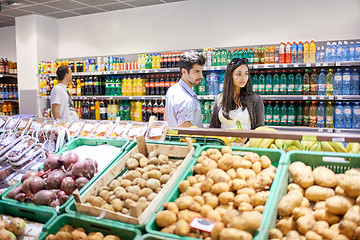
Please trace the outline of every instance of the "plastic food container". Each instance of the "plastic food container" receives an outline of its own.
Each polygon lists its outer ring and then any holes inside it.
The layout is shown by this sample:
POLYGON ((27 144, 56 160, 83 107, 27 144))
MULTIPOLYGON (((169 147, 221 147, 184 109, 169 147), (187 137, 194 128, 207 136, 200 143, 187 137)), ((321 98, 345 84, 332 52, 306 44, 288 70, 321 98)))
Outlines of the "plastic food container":
POLYGON ((21 165, 25 166, 29 161, 33 160, 35 156, 40 155, 38 154, 43 153, 44 149, 43 144, 39 143, 37 143, 33 145, 30 150, 27 151, 22 157, 17 160, 15 160, 9 159, 10 164, 14 167, 23 166, 21 165))
POLYGON ((14 117, 10 117, 6 123, 6 125, 4 127, 5 130, 14 130, 17 125, 17 124, 21 118, 19 117, 18 117, 12 116, 14 117))
POLYGON ((25 117, 21 119, 18 124, 16 128, 17 131, 27 131, 29 128, 31 124, 32 120, 32 118, 26 117, 25 117))
POLYGON ((7 119, 8 121, 9 116, 1 116, 0 119, 0 129, 4 129, 2 128, 6 125, 7 119))
POLYGON ((8 164, 0 164, 0 181, 3 181, 4 180, 13 173, 13 170, 12 170, 10 165, 8 164))
POLYGON ((67 127, 68 123, 66 120, 57 120, 55 123, 55 127, 59 127, 59 126, 63 127, 67 127))
POLYGON ((114 124, 113 125, 111 129, 106 136, 106 138, 118 139, 123 138, 123 135, 127 130, 131 123, 125 122, 118 122, 114 124))
POLYGON ((93 121, 86 121, 79 134, 79 136, 84 137, 90 136, 94 130, 95 130, 97 126, 97 122, 93 121))
POLYGON ((6 155, 7 158, 13 161, 18 160, 27 152, 37 143, 37 141, 36 139, 29 136, 24 136, 21 141, 12 148, 6 155))
POLYGON ((108 132, 111 128, 113 124, 113 122, 111 121, 100 121, 97 125, 93 132, 92 131, 91 137, 100 138, 104 138, 108 132))
POLYGON ((165 140, 167 133, 167 126, 168 126, 167 122, 161 121, 154 121, 152 126, 147 132, 146 136, 146 140, 151 141, 159 141, 161 142, 165 140))
POLYGON ((31 123, 30 128, 29 126, 29 131, 32 130, 36 131, 40 129, 43 124, 43 120, 41 119, 34 119, 31 123))
POLYGON ((49 120, 45 120, 42 125, 41 128, 41 129, 46 130, 50 129, 51 128, 55 125, 55 120, 47 119, 49 120))
POLYGON ((130 124, 130 125, 125 133, 125 138, 129 140, 136 140, 137 135, 138 136, 145 135, 145 134, 147 130, 148 129, 147 124, 138 122, 134 122, 130 124))
POLYGON ((68 127, 70 134, 73 137, 77 137, 80 131, 84 124, 84 122, 80 121, 74 121, 70 123, 68 127))
POLYGON ((0 142, 0 155, 2 155, 4 154, 20 141, 24 137, 18 137, 17 133, 15 133, 11 135, 4 139, 0 142))

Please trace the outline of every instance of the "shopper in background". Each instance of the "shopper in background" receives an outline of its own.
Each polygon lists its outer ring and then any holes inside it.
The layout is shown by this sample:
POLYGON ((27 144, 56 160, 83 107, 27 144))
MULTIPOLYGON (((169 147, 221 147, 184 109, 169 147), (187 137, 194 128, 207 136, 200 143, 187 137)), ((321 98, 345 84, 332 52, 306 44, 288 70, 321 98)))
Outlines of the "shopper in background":
POLYGON ((69 66, 63 65, 57 68, 57 75, 59 82, 52 90, 50 95, 51 101, 51 108, 54 119, 63 119, 68 121, 77 120, 79 119, 74 107, 73 102, 67 90, 67 87, 70 82, 72 82, 72 72, 69 66))
MULTIPOLYGON (((234 58, 228 65, 225 73, 224 80, 223 92, 216 97, 210 124, 210 128, 235 129, 242 129, 251 130, 264 125, 264 106, 260 96, 253 92, 249 73, 248 60, 245 58, 234 58)), ((246 139, 238 139, 239 142, 245 142, 246 139)))
POLYGON ((169 88, 166 94, 166 104, 165 108, 166 112, 166 120, 168 123, 169 127, 189 127, 194 126, 199 127, 203 127, 202 123, 201 104, 192 88, 195 86, 199 86, 202 78, 203 65, 205 64, 205 58, 202 54, 192 51, 183 53, 180 60, 180 66, 181 78, 178 83, 169 88))

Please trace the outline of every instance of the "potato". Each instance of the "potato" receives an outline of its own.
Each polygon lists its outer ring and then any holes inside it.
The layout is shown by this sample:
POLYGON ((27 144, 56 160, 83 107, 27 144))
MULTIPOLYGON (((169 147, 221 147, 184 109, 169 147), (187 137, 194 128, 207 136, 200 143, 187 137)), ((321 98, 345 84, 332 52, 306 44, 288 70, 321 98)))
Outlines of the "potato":
POLYGON ((170 225, 162 229, 161 228, 161 232, 166 233, 174 234, 176 229, 176 225, 175 224, 171 224, 173 225, 170 225))
POLYGON ((241 179, 233 179, 231 183, 231 191, 236 191, 247 186, 247 182, 245 180, 241 179))
POLYGON ((314 210, 322 209, 326 209, 326 201, 320 201, 316 203, 314 207, 314 210))
POLYGON ((211 192, 215 194, 219 194, 223 192, 229 191, 230 189, 229 185, 225 182, 218 182, 220 183, 215 183, 211 188, 211 192))
POLYGON ((360 176, 360 171, 357 169, 352 168, 352 169, 347 170, 345 173, 345 175, 354 176, 360 176))
POLYGON ((300 235, 297 231, 289 231, 286 235, 285 239, 288 240, 301 240, 300 235))
POLYGON ((104 239, 104 235, 100 232, 92 232, 88 234, 88 240, 102 240, 104 239))
POLYGON ((176 226, 175 233, 176 234, 182 236, 187 236, 190 232, 190 228, 188 224, 185 220, 181 219, 177 221, 175 225, 176 226))
POLYGON ((220 222, 216 222, 211 233, 211 238, 214 240, 218 240, 220 235, 221 231, 225 228, 224 223, 220 222))
POLYGON ((104 237, 104 240, 119 240, 121 239, 117 236, 113 235, 108 235, 104 237))
POLYGON ((119 181, 116 179, 114 179, 114 181, 113 179, 109 185, 110 190, 113 191, 114 191, 115 188, 120 187, 120 181, 119 181))
POLYGON ((239 216, 234 217, 230 223, 229 223, 228 227, 233 228, 239 229, 240 230, 244 230, 253 233, 260 227, 261 222, 262 218, 262 214, 257 211, 244 211, 246 212, 242 212, 239 216))
POLYGON ((238 239, 245 240, 249 240, 253 239, 253 236, 249 233, 245 231, 236 229, 234 228, 224 228, 220 233, 220 240, 240 240, 238 239))
POLYGON ((162 164, 167 164, 169 161, 169 157, 165 155, 160 154, 158 157, 159 163, 162 164))
POLYGON ((310 201, 316 202, 319 201, 325 201, 326 199, 331 197, 335 195, 335 191, 332 189, 314 185, 306 189, 305 193, 305 197, 310 201))
POLYGON ((304 235, 313 228, 314 224, 315 224, 315 220, 313 216, 311 215, 300 216, 296 221, 297 231, 302 234, 304 235))
POLYGON ((184 180, 180 182, 179 185, 179 191, 182 193, 186 191, 190 186, 190 182, 186 180, 184 180))
POLYGON ((352 206, 353 205, 351 201, 345 197, 343 196, 334 196, 327 199, 326 200, 326 209, 330 212, 337 215, 344 215, 352 206))
POLYGON ((102 207, 103 209, 115 212, 115 210, 113 206, 109 204, 104 204, 102 207))
POLYGON ((289 170, 293 179, 294 182, 303 188, 305 188, 305 189, 313 185, 314 183, 314 177, 311 168, 308 168, 304 163, 300 162, 294 162, 289 166, 289 170))
POLYGON ((56 236, 52 234, 49 234, 46 238, 45 240, 57 240, 56 236))
POLYGON ((182 219, 189 223, 196 217, 201 217, 200 213, 198 213, 187 209, 185 210, 179 211, 178 218, 179 220, 182 219))
MULTIPOLYGON (((72 230, 71 236, 73 240, 86 240, 88 239, 86 233, 82 231, 76 230, 76 228, 73 232, 72 230)), ((63 239, 65 238, 60 238, 56 237, 59 239, 63 239)))
POLYGON ((245 169, 241 167, 239 167, 238 169, 237 167, 236 173, 236 177, 237 179, 241 179, 246 180, 245 171, 244 171, 245 169))
POLYGON ((358 225, 360 225, 360 206, 356 205, 353 206, 348 210, 344 216, 343 220, 348 220, 353 222, 357 224, 358 225))
POLYGON ((149 162, 149 159, 145 157, 143 157, 139 159, 139 164, 142 168, 146 168, 144 167, 148 166, 149 162))
POLYGON ((210 178, 205 178, 207 179, 203 182, 202 183, 200 187, 201 191, 203 192, 207 192, 211 191, 211 187, 213 186, 214 182, 215 181, 210 178))
POLYGON ((336 196, 337 195, 345 196, 346 195, 344 189, 343 189, 339 186, 338 185, 335 189, 336 196))
POLYGON ((320 234, 320 231, 321 233, 323 229, 325 229, 329 228, 329 224, 325 221, 317 221, 314 225, 312 231, 314 231, 319 234, 320 234))
POLYGON ((178 198, 175 200, 175 204, 178 206, 179 210, 183 210, 188 208, 192 202, 193 200, 194 199, 190 196, 186 196, 178 198))
POLYGON ((226 156, 224 156, 220 158, 218 162, 218 168, 222 169, 222 170, 226 171, 232 168, 233 162, 233 161, 232 157, 226 156))
POLYGON ((294 220, 296 220, 301 217, 304 216, 310 215, 311 217, 313 214, 313 210, 310 208, 301 207, 297 207, 293 209, 292 213, 294 220))
POLYGON ((205 196, 203 194, 203 196, 206 204, 210 205, 212 208, 216 208, 218 206, 219 202, 218 197, 216 195, 210 194, 205 196))
POLYGON ((264 205, 259 205, 257 206, 252 210, 260 212, 261 213, 264 211, 265 207, 264 205))
POLYGON ((314 211, 314 216, 317 221, 325 221, 329 223, 330 225, 339 222, 340 218, 338 216, 331 213, 325 209, 319 209, 314 211))
POLYGON ((201 208, 201 205, 197 202, 194 200, 193 200, 189 207, 189 209, 195 212, 200 212, 201 208))
POLYGON ((244 156, 244 159, 251 161, 253 164, 256 160, 257 162, 260 158, 260 156, 256 153, 251 152, 247 154, 244 156))
POLYGON ((201 196, 194 196, 193 199, 202 206, 205 204, 205 201, 203 197, 201 196))
POLYGON ((214 182, 215 183, 225 182, 225 183, 229 181, 230 180, 230 176, 224 171, 220 169, 212 169, 214 170, 210 170, 206 175, 207 177, 212 179, 214 182))
POLYGON ((211 210, 207 213, 206 218, 217 221, 222 221, 222 219, 221 215, 218 211, 212 210, 211 210))
POLYGON ((148 172, 148 176, 149 178, 160 179, 160 178, 162 175, 161 171, 157 170, 152 170, 148 172))
POLYGON ((152 201, 157 195, 157 193, 151 193, 147 198, 148 201, 152 201))
POLYGON ((356 198, 359 196, 360 196, 360 176, 356 176, 344 175, 339 179, 339 186, 344 190, 347 195, 351 197, 356 198))
POLYGON ((169 174, 171 171, 171 167, 168 165, 162 165, 161 167, 160 165, 160 170, 161 174, 169 174))
POLYGON ((246 179, 250 179, 252 177, 256 175, 254 171, 251 169, 244 169, 245 177, 246 179))
POLYGON ((222 156, 222 154, 220 153, 218 154, 213 154, 209 156, 210 159, 216 161, 217 163, 222 156))
POLYGON ((262 189, 263 185, 262 184, 262 180, 261 176, 257 175, 258 176, 253 176, 248 179, 247 183, 247 187, 252 188, 256 191, 260 190, 264 190, 262 189))
POLYGON ((136 202, 139 200, 139 196, 135 194, 131 193, 127 192, 129 193, 126 193, 122 194, 122 198, 123 200, 130 199, 136 202))
POLYGON ((131 169, 136 169, 139 165, 138 159, 137 161, 135 158, 130 158, 126 161, 126 165, 129 169, 133 170, 131 169))
POLYGON ((326 167, 321 166, 314 169, 313 172, 314 179, 316 184, 323 187, 328 187, 332 188, 336 186, 338 181, 338 180, 334 172, 330 169, 326 167))
POLYGON ((250 203, 250 199, 249 195, 245 194, 239 194, 240 195, 236 195, 234 198, 234 206, 237 207, 243 202, 245 202, 250 203))
POLYGON ((109 191, 105 190, 102 190, 99 194, 99 196, 103 198, 107 203, 111 195, 109 191))
POLYGON ((58 239, 67 240, 72 240, 72 233, 70 232, 60 231, 58 232, 57 232, 55 236, 57 240, 58 239))
POLYGON ((226 172, 230 177, 233 181, 236 177, 236 173, 235 169, 232 168, 227 171, 226 172))
POLYGON ((175 223, 177 221, 177 217, 175 213, 171 211, 167 210, 163 210, 165 211, 161 211, 156 214, 156 224, 160 227, 165 227, 175 223))
POLYGON ((305 236, 307 240, 321 240, 323 239, 322 236, 317 233, 313 231, 309 231, 307 232, 306 232, 305 236))
POLYGON ((270 228, 269 235, 269 239, 281 239, 283 238, 283 234, 282 233, 279 229, 275 228, 271 229, 270 228))
POLYGON ((303 195, 304 193, 304 189, 297 184, 295 183, 290 183, 287 188, 287 190, 288 192, 292 190, 297 190, 301 192, 303 195))
POLYGON ((260 192, 259 192, 251 196, 250 197, 250 202, 254 207, 260 205, 265 205, 267 200, 270 193, 270 191, 262 191, 260 192))
POLYGON ((206 217, 208 212, 214 209, 209 205, 205 204, 206 205, 201 206, 200 211, 200 213, 202 217, 206 217))
POLYGON ((301 202, 300 207, 310 207, 311 204, 310 203, 308 199, 304 197, 303 198, 301 202))
POLYGON ((287 235, 288 233, 289 232, 296 229, 296 224, 292 217, 283 217, 276 223, 276 227, 281 231, 283 235, 287 235))
POLYGON ((237 195, 242 194, 246 194, 250 196, 254 195, 256 193, 254 189, 250 188, 241 188, 243 189, 239 189, 237 192, 237 195))
POLYGON ((139 191, 141 190, 139 186, 135 185, 136 186, 131 186, 126 190, 130 193, 132 193, 138 195, 139 191))
POLYGON ((339 224, 339 227, 340 233, 346 236, 350 239, 352 239, 354 238, 356 229, 358 226, 357 224, 351 221, 347 220, 341 220, 339 224))
POLYGON ((234 218, 240 215, 240 212, 238 210, 231 208, 233 207, 227 207, 230 205, 220 205, 214 210, 217 211, 218 211, 222 217, 222 221, 226 227, 233 219, 234 218))
POLYGON ((146 187, 151 189, 154 190, 158 187, 162 186, 161 185, 160 181, 157 179, 156 179, 150 178, 152 179, 148 179, 146 182, 146 187))
POLYGON ((153 193, 152 189, 148 188, 144 188, 142 189, 138 192, 138 196, 141 197, 147 197, 152 193, 153 193))
POLYGON ((261 163, 258 161, 253 163, 251 169, 256 173, 254 174, 259 174, 261 171, 261 163))
POLYGON ((240 156, 234 155, 232 156, 233 162, 233 168, 236 170, 241 167, 242 162, 244 159, 240 156))
POLYGON ((72 226, 68 225, 64 225, 59 231, 60 233, 60 231, 69 232, 71 233, 74 229, 72 226))
POLYGON ((132 181, 131 181, 127 179, 122 179, 120 182, 121 187, 126 188, 132 185, 132 181))
POLYGON ((105 203, 106 205, 106 202, 103 198, 99 197, 95 197, 92 201, 91 204, 96 207, 102 207, 105 203))
POLYGON ((225 205, 229 204, 229 203, 234 201, 235 194, 232 192, 223 192, 219 194, 218 199, 221 204, 225 205))
POLYGON ((243 202, 239 204, 238 211, 241 212, 249 211, 253 211, 253 207, 250 203, 244 202, 243 202))
POLYGON ((186 193, 190 196, 194 197, 195 196, 201 196, 202 193, 200 189, 199 188, 189 187, 186 191, 186 193))
POLYGON ((240 168, 246 169, 250 169, 252 166, 252 162, 248 160, 244 159, 243 159, 239 162, 240 168))
POLYGON ((228 146, 226 146, 222 148, 221 151, 222 154, 229 153, 227 154, 232 154, 232 149, 228 146))
POLYGON ((269 157, 265 155, 262 155, 260 158, 261 167, 264 169, 270 166, 271 165, 271 161, 269 157))
POLYGON ((339 231, 333 229, 327 228, 328 229, 324 229, 320 230, 320 233, 319 234, 325 239, 334 239, 339 235, 339 231))
POLYGON ((159 163, 159 161, 157 157, 149 157, 149 163, 148 164, 158 165, 159 163))

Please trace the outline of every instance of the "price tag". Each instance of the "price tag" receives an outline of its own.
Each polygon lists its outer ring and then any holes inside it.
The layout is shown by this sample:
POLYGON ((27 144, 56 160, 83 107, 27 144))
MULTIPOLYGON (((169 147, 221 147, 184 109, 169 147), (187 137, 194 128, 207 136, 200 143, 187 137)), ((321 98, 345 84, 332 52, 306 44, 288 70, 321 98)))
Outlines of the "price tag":
POLYGON ((113 97, 109 97, 110 100, 113 100, 113 97))
POLYGON ((319 63, 314 64, 317 66, 321 66, 321 64, 319 63))
POLYGON ((149 73, 149 70, 145 70, 145 73, 149 73))
POLYGON ((324 96, 319 96, 320 101, 321 100, 324 100, 324 96))
POLYGON ((255 69, 258 69, 258 65, 253 65, 254 70, 255 69))
POLYGON ((340 66, 341 65, 340 62, 336 62, 335 64, 336 66, 340 66))
POLYGON ((130 69, 129 73, 133 73, 132 69, 131 71, 130 69))
POLYGON ((311 98, 312 100, 316 100, 316 96, 312 96, 311 98))
POLYGON ((345 142, 345 138, 340 138, 342 137, 338 138, 332 138, 332 142, 345 142))
POLYGON ((170 135, 178 135, 178 131, 176 130, 168 130, 167 134, 168 133, 170 135))
POLYGON ((317 136, 307 135, 303 135, 302 138, 302 140, 307 141, 317 141, 317 136))
POLYGON ((339 100, 342 100, 343 99, 342 96, 337 96, 338 101, 339 100))
POLYGON ((264 66, 264 68, 268 68, 269 67, 266 63, 264 66))
POLYGON ((324 129, 320 128, 319 127, 318 132, 322 133, 324 131, 322 130, 324 129))
POLYGON ((324 66, 328 66, 328 64, 329 63, 325 62, 321 64, 324 66))
POLYGON ((131 137, 140 135, 142 128, 133 128, 129 130, 128 135, 131 137))
POLYGON ((308 96, 303 96, 303 100, 308 100, 308 96))
POLYGON ((192 228, 211 233, 214 227, 216 222, 212 220, 200 217, 196 217, 190 222, 189 226, 192 228))
POLYGON ((348 162, 344 159, 346 158, 338 157, 323 157, 322 161, 323 160, 325 162, 348 162))
POLYGON ((287 64, 283 64, 284 69, 285 68, 289 66, 287 64))
POLYGON ((329 100, 334 100, 334 96, 332 95, 333 96, 329 96, 329 100))
POLYGON ((170 69, 166 69, 166 72, 170 72, 170 69))
POLYGON ((157 73, 159 71, 157 69, 153 69, 155 70, 153 71, 157 73))
POLYGON ((279 68, 280 67, 279 64, 275 64, 275 68, 279 68))
POLYGON ((311 63, 306 63, 306 67, 311 67, 311 63))
POLYGON ((162 136, 163 132, 162 130, 164 129, 161 127, 155 127, 156 128, 152 128, 150 131, 150 137, 153 137, 162 136))
POLYGON ((333 129, 329 128, 326 129, 328 133, 332 133, 333 131, 333 129))
POLYGON ((298 67, 299 66, 296 62, 294 65, 294 67, 298 67))

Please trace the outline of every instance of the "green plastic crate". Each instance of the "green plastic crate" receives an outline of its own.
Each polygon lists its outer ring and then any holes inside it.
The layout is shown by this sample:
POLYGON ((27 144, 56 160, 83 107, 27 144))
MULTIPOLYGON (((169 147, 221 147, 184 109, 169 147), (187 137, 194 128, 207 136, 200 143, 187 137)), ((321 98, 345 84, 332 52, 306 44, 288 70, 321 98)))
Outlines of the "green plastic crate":
POLYGON ((57 215, 55 211, 52 209, 36 209, 32 206, 18 206, 18 204, 13 204, 13 203, 0 200, 0 214, 3 215, 7 215, 15 217, 19 217, 33 222, 43 223, 44 225, 43 229, 46 229, 47 226, 56 219, 57 215))
POLYGON ((319 166, 323 166, 327 167, 332 170, 336 173, 343 173, 348 170, 354 168, 360 168, 360 154, 335 153, 327 152, 319 152, 297 151, 292 151, 287 153, 288 163, 283 166, 283 171, 281 172, 283 181, 276 185, 278 194, 271 199, 271 204, 272 208, 263 215, 263 219, 265 224, 262 227, 260 236, 262 237, 258 239, 268 239, 269 230, 276 227, 277 213, 277 207, 281 199, 287 192, 287 186, 291 181, 291 177, 288 168, 290 164, 296 161, 302 162, 314 169, 319 166), (328 158, 335 157, 335 159, 331 160, 328 158))
POLYGON ((115 235, 121 238, 121 240, 134 240, 138 239, 141 234, 140 230, 126 226, 125 226, 120 223, 116 223, 108 221, 105 219, 97 220, 96 218, 90 217, 84 215, 80 216, 76 216, 70 213, 66 213, 59 216, 44 230, 39 239, 40 240, 45 240, 46 236, 50 234, 56 234, 63 226, 67 224, 73 226, 74 228, 81 227, 88 233, 93 232, 100 232, 104 235, 115 235))
MULTIPOLYGON (((271 149, 249 148, 231 147, 234 152, 239 152, 240 155, 244 155, 248 152, 254 152, 260 155, 265 155, 269 157, 272 161, 272 165, 278 168, 278 169, 270 190, 270 194, 263 213, 263 216, 268 212, 272 210, 271 199, 276 197, 280 193, 276 192, 280 189, 275 186, 279 184, 285 180, 281 177, 285 175, 281 173, 282 169, 282 166, 287 164, 286 159, 286 155, 284 151, 280 150, 271 149)), ((198 155, 194 156, 194 160, 178 181, 175 186, 173 190, 169 193, 168 197, 164 199, 163 203, 166 202, 173 202, 177 199, 180 194, 178 190, 179 183, 184 180, 189 176, 193 175, 193 166, 197 163, 197 159, 200 155, 202 151, 205 151, 210 148, 216 148, 221 150, 222 146, 204 146, 198 151, 198 155)), ((187 240, 192 240, 196 238, 178 236, 174 234, 164 233, 160 231, 161 229, 157 226, 155 222, 156 214, 154 214, 150 221, 146 226, 146 231, 151 234, 162 237, 162 239, 167 239, 169 238, 187 240)), ((259 232, 264 228, 265 222, 263 217, 261 224, 253 239, 263 239, 259 237, 259 232)), ((165 208, 161 207, 158 211, 162 211, 165 208)))
POLYGON ((143 240, 167 240, 171 239, 170 240, 174 238, 165 237, 167 238, 151 234, 145 234, 143 235, 138 239, 143 240))
MULTIPOLYGON (((121 147, 122 150, 120 154, 115 157, 113 161, 108 164, 104 169, 97 173, 97 176, 99 176, 120 159, 124 155, 135 146, 135 143, 131 143, 130 141, 126 140, 105 139, 89 138, 76 138, 66 144, 58 153, 59 154, 65 151, 71 150, 83 145, 94 146, 106 144, 111 145, 117 147, 121 147)), ((11 202, 20 206, 26 205, 31 206, 36 209, 50 209, 54 210, 54 208, 49 206, 37 205, 30 203, 22 203, 12 199, 6 198, 7 193, 12 189, 20 184, 20 182, 12 187, 8 188, 1 196, 2 200, 11 202)), ((67 206, 74 198, 72 195, 69 200, 65 203, 59 207, 59 214, 64 213, 67 206)), ((94 181, 96 177, 93 177, 80 191, 80 193, 84 192, 94 181)))
MULTIPOLYGON (((74 198, 72 196, 71 201, 67 206, 66 208, 66 212, 69 213, 76 214, 76 216, 84 215, 86 215, 78 212, 77 211, 74 198)), ((169 141, 159 142, 149 141, 148 144, 152 144, 169 145, 176 145, 185 146, 188 144, 186 143, 180 142, 182 143, 176 142, 167 142, 169 141)), ((119 223, 125 225, 126 225, 140 229, 144 229, 146 225, 136 225, 128 223, 119 222, 114 220, 106 219, 107 221, 111 221, 115 223, 119 223)), ((197 153, 201 148, 199 144, 193 143, 194 151, 194 155, 198 154, 197 153)), ((191 166, 194 165, 194 161, 197 159, 192 158, 188 164, 189 165, 184 168, 184 172, 187 172, 187 168, 191 165, 191 166)), ((102 177, 105 173, 104 171, 100 176, 100 174, 96 176, 93 180, 95 182, 98 178, 102 178, 102 177)), ((128 169, 129 168, 125 168, 119 176, 120 176, 125 173, 128 169)), ((182 178, 182 175, 180 175, 180 178, 182 178)), ((178 184, 176 180, 175 184, 178 184)), ((133 144, 136 145, 136 143, 133 144)), ((122 155, 121 158, 123 157, 122 155)))
MULTIPOLYGON (((191 137, 191 138, 196 141, 194 142, 200 144, 201 146, 210 145, 215 145, 226 146, 225 142, 222 140, 218 138, 204 137, 191 137)), ((186 136, 181 136, 167 135, 166 137, 166 141, 183 142, 185 142, 186 136)))

